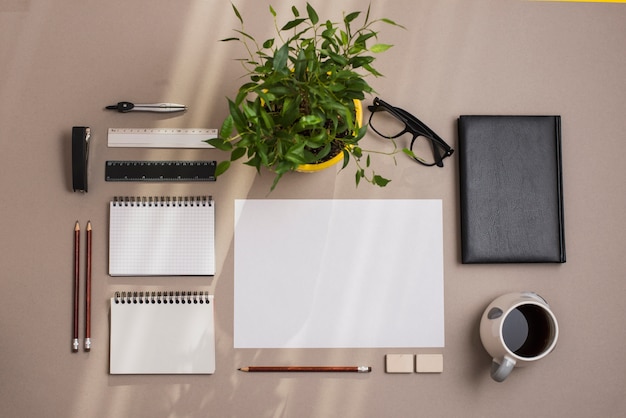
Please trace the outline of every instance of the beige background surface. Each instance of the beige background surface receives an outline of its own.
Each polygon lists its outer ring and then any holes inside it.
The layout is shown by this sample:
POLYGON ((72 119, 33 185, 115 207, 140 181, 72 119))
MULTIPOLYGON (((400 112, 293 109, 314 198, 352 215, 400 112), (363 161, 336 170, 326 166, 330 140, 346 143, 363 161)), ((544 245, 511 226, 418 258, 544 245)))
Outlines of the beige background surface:
MULTIPOLYGON (((237 26, 228 1, 188 0, 83 1, 4 0, 0 4, 0 125, 1 197, 0 409, 5 417, 310 417, 503 416, 577 417, 622 416, 626 408, 625 315, 625 237, 626 169, 624 164, 626 121, 626 4, 544 3, 508 0, 372 1, 372 13, 404 23, 406 31, 382 27, 381 41, 397 45, 376 61, 385 78, 371 80, 380 97, 417 115, 456 148, 456 118, 462 114, 558 114, 562 116, 567 263, 563 265, 460 265, 457 158, 453 156, 443 169, 424 168, 400 156, 397 165, 385 160, 380 171, 394 180, 386 189, 354 185, 352 171, 286 176, 275 192, 267 196, 271 175, 238 165, 216 183, 188 184, 105 183, 104 162, 115 159, 221 159, 219 151, 108 149, 105 136, 109 127, 218 127, 226 111, 225 96, 233 96, 242 70, 231 60, 242 51, 220 41, 237 26), (443 200, 444 231, 446 344, 444 349, 233 350, 233 212, 234 198, 435 198, 443 200), (209 289, 216 297, 217 371, 213 376, 108 376, 108 299, 116 289, 209 289), (217 203, 217 275, 213 278, 112 278, 107 275, 107 202, 115 195, 179 195, 212 193, 217 203), (484 307, 500 293, 531 289, 545 296, 560 320, 561 337, 555 352, 539 363, 517 371, 500 385, 489 378, 490 359, 478 339, 478 321, 484 307), (94 226, 93 350, 89 353, 70 352, 72 299, 72 230, 76 219, 94 226), (251 375, 236 371, 239 366, 266 364, 371 364, 375 371, 367 375, 251 375), (71 192, 70 133, 74 125, 89 125, 94 131, 90 160, 90 192, 85 195, 71 192), (385 375, 384 354, 438 352, 445 354, 443 375, 385 375), (121 114, 102 110, 104 106, 119 101, 186 103, 191 109, 183 115, 121 114)), ((267 1, 240 0, 235 2, 261 39, 269 36, 267 1)), ((331 2, 312 0, 321 16, 335 18, 368 3, 361 1, 331 2)), ((291 15, 286 1, 274 5, 282 17, 291 15)), ((260 237, 259 245, 271 245, 271 237, 260 237)), ((380 140, 371 133, 367 140, 375 146, 380 140)))

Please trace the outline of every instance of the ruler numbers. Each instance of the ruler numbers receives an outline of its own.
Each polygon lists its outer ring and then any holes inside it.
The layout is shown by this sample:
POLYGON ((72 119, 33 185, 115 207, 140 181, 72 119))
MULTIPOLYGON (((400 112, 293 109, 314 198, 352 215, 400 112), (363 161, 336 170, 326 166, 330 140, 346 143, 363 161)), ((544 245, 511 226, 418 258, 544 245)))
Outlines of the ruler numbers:
POLYGON ((205 142, 207 139, 216 138, 218 133, 218 129, 184 128, 109 128, 108 133, 108 147, 133 147, 156 148, 214 148, 205 142))
POLYGON ((159 182, 178 181, 182 182, 187 181, 216 181, 215 177, 216 161, 107 161, 105 168, 105 181, 148 181, 159 182))

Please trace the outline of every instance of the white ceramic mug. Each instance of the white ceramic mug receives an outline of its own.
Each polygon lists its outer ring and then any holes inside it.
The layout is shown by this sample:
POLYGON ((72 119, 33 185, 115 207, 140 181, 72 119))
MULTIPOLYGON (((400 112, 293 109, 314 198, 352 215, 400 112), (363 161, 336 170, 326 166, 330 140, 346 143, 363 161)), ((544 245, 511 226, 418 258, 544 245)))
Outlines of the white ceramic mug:
POLYGON ((482 343, 486 350, 493 358, 491 376, 495 381, 502 382, 510 374, 514 367, 523 366, 543 358, 553 350, 557 342, 559 330, 556 318, 546 301, 536 293, 530 292, 507 293, 495 299, 486 309, 481 319, 480 326, 480 335, 482 343))

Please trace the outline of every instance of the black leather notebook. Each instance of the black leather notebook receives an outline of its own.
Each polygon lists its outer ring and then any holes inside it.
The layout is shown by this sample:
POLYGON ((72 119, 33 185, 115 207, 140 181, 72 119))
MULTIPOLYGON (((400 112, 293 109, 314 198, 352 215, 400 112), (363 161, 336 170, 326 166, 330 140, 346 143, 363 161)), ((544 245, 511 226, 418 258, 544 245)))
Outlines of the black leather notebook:
POLYGON ((458 123, 459 136, 458 153, 459 157, 462 263, 565 263, 565 250, 563 208, 560 116, 460 116, 458 123))

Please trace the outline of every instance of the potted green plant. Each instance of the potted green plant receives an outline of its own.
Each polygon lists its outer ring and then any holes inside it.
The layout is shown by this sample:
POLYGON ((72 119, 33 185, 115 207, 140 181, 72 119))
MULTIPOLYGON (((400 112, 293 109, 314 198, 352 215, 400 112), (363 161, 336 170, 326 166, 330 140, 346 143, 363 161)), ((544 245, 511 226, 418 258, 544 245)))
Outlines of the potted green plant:
POLYGON ((370 20, 370 7, 363 17, 360 11, 344 14, 341 22, 322 21, 313 7, 307 3, 306 15, 302 15, 294 5, 291 9, 294 18, 279 26, 275 10, 270 5, 270 12, 274 20, 275 37, 259 43, 254 36, 246 32, 242 15, 233 4, 233 10, 241 25, 238 36, 221 40, 240 42, 248 54, 240 60, 247 73, 248 80, 239 87, 235 100, 228 98, 229 113, 220 128, 218 137, 206 141, 217 148, 230 153, 230 158, 219 163, 216 172, 218 176, 226 171, 233 161, 246 157, 245 163, 259 170, 264 167, 275 173, 272 191, 285 173, 323 163, 338 154, 344 169, 352 158, 356 164, 356 185, 363 179, 378 186, 384 186, 390 181, 374 172, 370 165, 370 151, 364 151, 358 143, 366 134, 367 126, 361 122, 361 100, 374 89, 366 82, 366 75, 381 76, 371 65, 375 59, 372 54, 386 51, 391 45, 379 43, 369 45, 377 39, 376 24, 383 23, 402 27, 388 18, 370 20))

